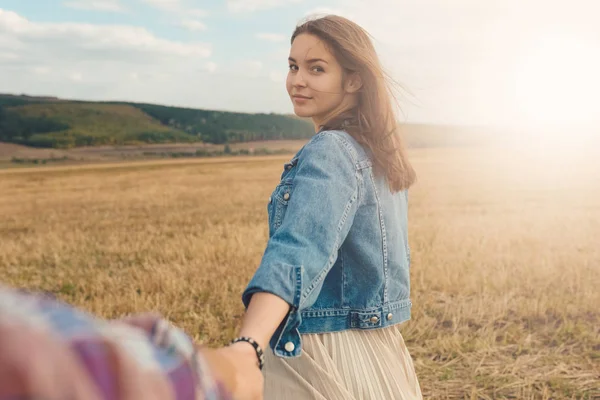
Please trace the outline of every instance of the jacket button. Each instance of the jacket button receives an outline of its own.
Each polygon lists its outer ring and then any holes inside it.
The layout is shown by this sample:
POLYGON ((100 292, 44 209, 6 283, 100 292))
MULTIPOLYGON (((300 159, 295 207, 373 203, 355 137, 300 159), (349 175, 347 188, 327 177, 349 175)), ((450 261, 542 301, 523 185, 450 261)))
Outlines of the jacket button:
POLYGON ((372 318, 371 316, 370 322, 375 324, 376 323, 380 320, 379 319, 377 316, 373 316, 372 318))
POLYGON ((284 347, 287 352, 293 352, 295 348, 295 347, 294 343, 290 342, 287 342, 284 347))
POLYGON ((393 316, 393 315, 394 314, 391 313, 387 314, 387 320, 390 321, 392 320, 393 316))
POLYGON ((289 201, 290 195, 289 193, 285 193, 283 197, 283 199, 287 201, 288 199, 289 201))
POLYGON ((289 170, 293 167, 292 166, 291 164, 287 164, 285 167, 286 170, 289 170))
POLYGON ((268 200, 269 204, 273 203, 272 202, 272 198, 270 196, 268 200))

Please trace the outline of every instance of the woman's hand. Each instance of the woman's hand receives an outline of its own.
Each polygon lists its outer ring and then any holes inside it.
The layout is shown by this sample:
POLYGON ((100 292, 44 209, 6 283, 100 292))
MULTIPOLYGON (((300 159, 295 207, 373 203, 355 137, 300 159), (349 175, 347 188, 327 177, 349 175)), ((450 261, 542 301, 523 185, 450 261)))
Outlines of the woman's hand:
POLYGON ((202 351, 208 362, 214 375, 225 384, 228 390, 232 393, 234 400, 262 400, 264 380, 262 373, 258 367, 258 361, 253 347, 247 343, 241 342, 227 347, 216 349, 205 349, 202 351))

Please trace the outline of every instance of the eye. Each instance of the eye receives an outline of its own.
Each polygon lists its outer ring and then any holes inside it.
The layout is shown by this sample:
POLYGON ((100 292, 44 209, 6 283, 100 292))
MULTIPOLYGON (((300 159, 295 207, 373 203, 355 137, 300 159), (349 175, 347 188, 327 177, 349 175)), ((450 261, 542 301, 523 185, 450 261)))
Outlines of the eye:
POLYGON ((289 66, 289 70, 292 71, 297 71, 298 69, 297 65, 293 64, 290 64, 289 66))
POLYGON ((311 68, 312 71, 320 73, 320 72, 324 72, 324 69, 320 66, 315 66, 311 68))

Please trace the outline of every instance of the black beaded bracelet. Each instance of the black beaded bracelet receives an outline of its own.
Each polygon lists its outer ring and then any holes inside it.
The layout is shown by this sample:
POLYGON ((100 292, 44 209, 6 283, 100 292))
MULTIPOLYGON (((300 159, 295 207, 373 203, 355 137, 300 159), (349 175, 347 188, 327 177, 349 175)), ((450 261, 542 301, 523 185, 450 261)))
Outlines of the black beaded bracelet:
POLYGON ((259 369, 262 370, 264 366, 264 355, 263 351, 257 342, 252 339, 253 338, 247 337, 240 337, 233 339, 230 343, 230 345, 240 342, 246 342, 253 346, 255 350, 257 357, 259 365, 259 369))

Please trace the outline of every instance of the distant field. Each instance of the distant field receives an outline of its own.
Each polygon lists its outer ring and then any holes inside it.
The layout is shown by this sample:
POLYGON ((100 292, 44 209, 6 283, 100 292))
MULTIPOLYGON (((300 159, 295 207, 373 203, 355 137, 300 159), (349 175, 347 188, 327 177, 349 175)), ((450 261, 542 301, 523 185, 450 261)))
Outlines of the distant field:
MULTIPOLYGON (((203 151, 207 154, 218 154, 222 156, 225 146, 212 144, 199 143, 189 144, 183 143, 116 146, 90 146, 71 149, 42 149, 8 143, 0 143, 0 168, 13 168, 27 166, 38 166, 43 164, 54 165, 65 165, 114 162, 122 162, 163 158, 169 159, 176 156, 196 157, 197 151, 203 151)), ((265 152, 274 152, 291 154, 296 152, 305 144, 307 140, 270 140, 232 144, 228 146, 234 153, 241 150, 254 151, 263 156, 265 152)))
MULTIPOLYGON (((30 167, 33 160, 39 163, 65 164, 116 161, 131 161, 136 159, 184 157, 195 156, 198 151, 203 152, 202 157, 210 154, 223 155, 226 144, 194 143, 169 143, 121 145, 106 145, 84 146, 68 149, 37 148, 0 142, 0 167, 15 167, 14 161, 25 161, 18 166, 26 165, 30 167)), ((424 125, 407 125, 402 128, 402 134, 407 145, 412 148, 450 148, 471 146, 488 147, 502 138, 488 131, 455 127, 440 127, 424 125)), ((262 155, 266 152, 294 153, 302 147, 308 139, 297 140, 267 140, 232 143, 227 145, 233 152, 248 151, 255 151, 262 155)), ((68 108, 69 103, 57 103, 49 105, 55 107, 64 106, 68 108)), ((129 107, 134 110, 132 114, 137 114, 139 110, 129 107)), ((142 112, 140 117, 148 118, 142 112)), ((34 104, 27 107, 34 107, 39 106, 34 104)), ((84 103, 83 108, 90 106, 84 103)))
MULTIPOLYGON (((600 201, 600 157, 552 157, 478 148, 458 149, 414 149, 410 152, 420 178, 410 195, 410 241, 414 260, 411 269, 414 310, 413 319, 404 325, 403 333, 415 364, 425 399, 600 399, 600 201)), ((0 281, 16 286, 50 291, 67 301, 104 317, 117 317, 133 311, 157 310, 205 344, 222 344, 234 336, 243 311, 239 296, 260 260, 267 239, 266 204, 287 156, 164 160, 0 171, 0 281)))

